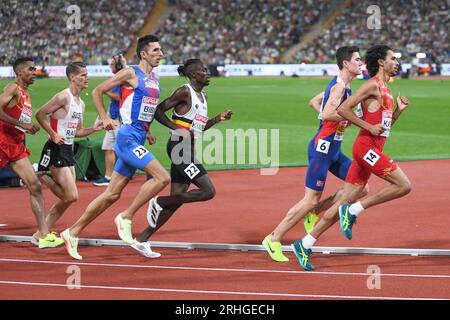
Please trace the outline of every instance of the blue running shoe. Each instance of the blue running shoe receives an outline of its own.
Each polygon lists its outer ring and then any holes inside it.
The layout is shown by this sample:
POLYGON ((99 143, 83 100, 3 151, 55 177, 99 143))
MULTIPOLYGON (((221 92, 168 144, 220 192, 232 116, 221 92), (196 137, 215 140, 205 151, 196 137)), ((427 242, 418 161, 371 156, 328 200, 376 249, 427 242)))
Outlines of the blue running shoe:
POLYGON ((108 186, 110 182, 110 179, 106 178, 107 177, 103 177, 94 181, 93 182, 94 185, 97 186, 108 186))
POLYGON ((355 222, 357 217, 349 212, 349 208, 351 204, 344 204, 339 206, 340 225, 342 232, 343 232, 347 239, 351 240, 352 238, 352 227, 355 222))
POLYGON ((291 246, 300 263, 300 264, 304 270, 308 271, 312 271, 315 269, 313 265, 309 262, 312 254, 312 250, 311 249, 307 249, 303 247, 302 240, 299 240, 294 242, 291 246))

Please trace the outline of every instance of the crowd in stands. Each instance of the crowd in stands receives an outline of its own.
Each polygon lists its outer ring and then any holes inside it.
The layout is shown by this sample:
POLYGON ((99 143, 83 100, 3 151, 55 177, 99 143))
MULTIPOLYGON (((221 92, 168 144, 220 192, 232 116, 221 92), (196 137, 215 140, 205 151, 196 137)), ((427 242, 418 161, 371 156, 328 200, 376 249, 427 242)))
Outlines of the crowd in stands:
POLYGON ((0 65, 8 64, 18 56, 32 56, 37 63, 45 58, 47 64, 62 65, 73 59, 80 58, 91 64, 102 64, 114 54, 126 51, 137 36, 137 31, 142 27, 156 0, 79 0, 75 1, 63 0, 0 0, 0 65), (74 4, 79 7, 80 19, 81 24, 79 29, 69 29, 67 23, 74 25, 76 11, 67 8, 74 4))
MULTIPOLYGON (((290 48, 300 42, 302 37, 319 21, 324 19, 326 11, 332 11, 337 1, 293 0, 168 0, 172 12, 153 33, 158 35, 165 54, 165 64, 177 64, 195 56, 209 64, 260 63, 281 63, 282 55, 290 48)), ((0 65, 9 65, 16 56, 33 56, 37 63, 43 60, 49 65, 62 65, 73 59, 82 59, 91 64, 106 64, 113 54, 127 51, 148 17, 157 0, 12 0, 0 1, 0 65), (80 29, 69 29, 67 23, 74 11, 67 12, 73 1, 80 9, 80 29)), ((423 1, 419 0, 349 0, 340 2, 349 5, 317 37, 290 57, 290 63, 334 63, 336 49, 343 45, 359 45, 363 51, 375 43, 386 43, 402 53, 402 62, 411 62, 418 51, 427 53, 427 62, 449 63, 449 6, 446 0, 423 1), (380 29, 371 29, 367 22, 372 13, 367 13, 367 8, 375 3, 380 9, 380 29)))
POLYGON ((165 50, 167 63, 180 63, 192 57, 198 57, 207 63, 221 64, 226 63, 279 63, 283 53, 292 46, 298 43, 301 36, 307 32, 320 18, 320 13, 328 7, 329 1, 322 1, 306 0, 302 1, 282 0, 272 1, 250 0, 180 0, 171 2, 175 5, 171 14, 157 33, 161 38, 161 43, 165 50))
POLYGON ((421 1, 417 0, 353 0, 350 4, 332 24, 330 29, 324 29, 318 37, 295 54, 292 61, 310 63, 325 63, 333 61, 336 49, 344 44, 360 46, 361 49, 366 49, 372 45, 381 43, 390 45, 395 50, 402 53, 401 62, 413 62, 417 52, 427 53, 427 58, 421 62, 444 63, 449 63, 449 39, 450 17, 449 6, 446 0, 421 1), (374 12, 367 13, 367 8, 375 3, 380 9, 380 29, 370 29, 369 26, 374 26, 373 20, 368 20, 374 12))

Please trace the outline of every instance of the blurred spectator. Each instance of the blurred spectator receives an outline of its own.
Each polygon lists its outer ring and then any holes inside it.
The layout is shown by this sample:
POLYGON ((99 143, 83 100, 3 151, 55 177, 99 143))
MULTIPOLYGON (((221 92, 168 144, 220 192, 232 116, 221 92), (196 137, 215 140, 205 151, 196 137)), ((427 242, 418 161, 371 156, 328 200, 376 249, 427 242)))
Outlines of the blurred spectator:
POLYGON ((113 54, 126 51, 137 36, 137 31, 142 27, 156 0, 79 0, 75 1, 63 0, 14 0, 6 1, 0 0, 0 63, 9 64, 18 56, 32 56, 36 63, 40 63, 43 56, 48 57, 48 65, 64 65, 70 60, 75 57, 91 64, 101 64, 111 58, 113 54), (67 27, 67 21, 72 14, 67 12, 67 8, 74 4, 78 5, 80 9, 81 28, 72 30, 67 27))

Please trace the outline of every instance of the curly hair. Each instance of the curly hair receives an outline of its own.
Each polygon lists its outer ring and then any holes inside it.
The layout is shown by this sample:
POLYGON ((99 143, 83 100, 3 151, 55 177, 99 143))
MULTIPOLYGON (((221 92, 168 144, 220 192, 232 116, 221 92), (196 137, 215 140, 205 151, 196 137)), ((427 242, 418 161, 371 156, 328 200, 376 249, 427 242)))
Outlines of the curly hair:
POLYGON ((378 60, 380 59, 384 60, 386 57, 389 50, 394 51, 389 46, 385 45, 376 45, 372 47, 366 52, 365 59, 366 65, 371 77, 375 76, 377 73, 379 69, 379 65, 378 60))

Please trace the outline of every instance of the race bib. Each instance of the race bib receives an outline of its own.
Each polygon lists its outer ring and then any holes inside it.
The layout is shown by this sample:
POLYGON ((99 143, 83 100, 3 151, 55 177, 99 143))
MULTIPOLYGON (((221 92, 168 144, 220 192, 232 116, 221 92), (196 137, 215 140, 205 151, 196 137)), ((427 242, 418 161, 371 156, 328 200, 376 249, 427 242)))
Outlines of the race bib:
POLYGON ((369 164, 373 167, 377 162, 380 158, 380 156, 375 152, 371 149, 366 153, 366 154, 363 159, 369 164))
POLYGON ((328 154, 330 146, 330 142, 329 142, 325 140, 319 139, 318 142, 316 149, 317 152, 322 152, 320 153, 328 154))
POLYGON ((158 100, 159 99, 144 96, 142 100, 142 101, 138 118, 138 120, 146 122, 151 122, 153 119, 157 104, 158 100))
POLYGON ((338 141, 342 141, 344 136, 344 132, 348 125, 348 121, 340 121, 336 130, 336 132, 334 136, 334 140, 338 141))
POLYGON ((194 119, 192 123, 192 130, 199 133, 203 132, 205 127, 208 120, 208 118, 202 115, 198 114, 197 114, 194 119))
POLYGON ((145 155, 149 153, 149 152, 146 148, 142 146, 140 146, 136 147, 136 148, 132 150, 135 155, 140 159, 142 159, 145 155))
POLYGON ((382 125, 385 130, 380 136, 388 137, 389 136, 392 124, 392 111, 390 111, 384 110, 382 113, 382 125))
POLYGON ((46 154, 44 154, 42 159, 40 163, 41 166, 46 168, 47 167, 48 167, 50 161, 50 157, 46 154))
POLYGON ((196 165, 192 163, 183 171, 188 175, 188 176, 191 180, 192 179, 200 173, 200 171, 196 165))
MULTIPOLYGON (((32 110, 31 105, 25 102, 21 113, 19 118, 19 122, 22 123, 28 124, 32 122, 32 110)), ((15 126, 15 128, 23 132, 26 132, 26 130, 18 126, 15 126)))
POLYGON ((74 122, 74 121, 68 123, 67 128, 65 133, 65 137, 64 137, 66 144, 72 144, 76 135, 77 130, 78 126, 78 121, 74 122))

